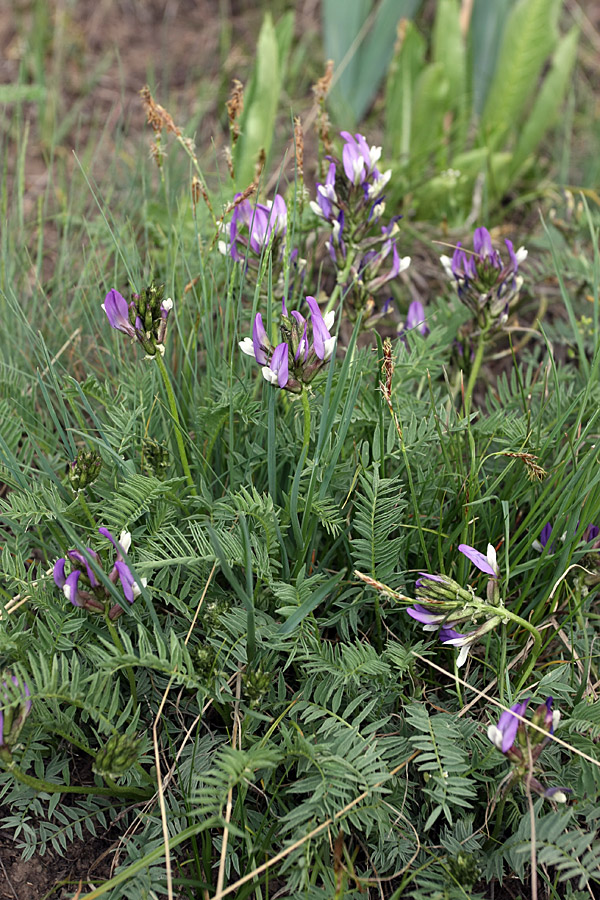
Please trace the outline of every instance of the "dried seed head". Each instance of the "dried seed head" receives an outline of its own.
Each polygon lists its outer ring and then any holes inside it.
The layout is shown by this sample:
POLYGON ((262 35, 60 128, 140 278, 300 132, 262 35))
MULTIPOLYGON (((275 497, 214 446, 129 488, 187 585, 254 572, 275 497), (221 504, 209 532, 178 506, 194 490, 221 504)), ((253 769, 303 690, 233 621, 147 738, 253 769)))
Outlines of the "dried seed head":
POLYGON ((176 126, 172 117, 167 110, 155 102, 147 84, 139 91, 147 117, 148 124, 152 127, 156 134, 160 133, 162 129, 181 137, 181 130, 176 126))
POLYGON ((238 79, 234 79, 230 97, 226 104, 231 134, 232 146, 235 147, 240 134, 240 130, 238 120, 242 113, 244 108, 244 103, 243 94, 244 90, 243 85, 238 79))
POLYGON ((300 177, 303 177, 304 147, 304 137, 302 125, 300 117, 294 117, 294 143, 295 149, 296 169, 300 177))
POLYGON ((330 89, 333 73, 334 64, 333 60, 327 60, 326 67, 324 75, 313 85, 312 90, 317 103, 322 104, 324 101, 330 89))

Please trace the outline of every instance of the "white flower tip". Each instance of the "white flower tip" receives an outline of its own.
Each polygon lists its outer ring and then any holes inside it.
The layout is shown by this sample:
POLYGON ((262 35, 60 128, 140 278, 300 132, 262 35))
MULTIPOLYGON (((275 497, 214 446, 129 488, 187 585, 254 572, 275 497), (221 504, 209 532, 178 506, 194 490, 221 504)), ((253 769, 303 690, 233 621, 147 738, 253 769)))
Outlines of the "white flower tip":
POLYGON ((168 311, 172 310, 173 306, 173 301, 171 298, 167 298, 169 299, 163 301, 162 304, 162 308, 164 311, 168 311))
POLYGON ((311 210, 314 214, 320 218, 323 218, 323 213, 318 203, 314 201, 310 201, 309 206, 311 210))
POLYGON ((401 272, 407 269, 410 265, 411 261, 411 257, 405 257, 400 259, 400 263, 399 272, 401 272))
POLYGON ((253 340, 249 337, 247 337, 240 341, 238 345, 243 353, 249 356, 255 357, 253 340))
POLYGON ((123 530, 120 535, 119 539, 119 543, 125 553, 128 553, 131 545, 131 533, 125 530, 123 530))
POLYGON ((522 262, 526 259, 528 255, 528 250, 522 246, 516 251, 515 256, 518 263, 522 262))
POLYGON ((558 803, 566 803, 568 798, 564 792, 559 790, 553 793, 551 799, 558 803))
POLYGON ((324 344, 324 360, 328 360, 331 356, 334 350, 336 343, 336 337, 334 336, 328 339, 325 339, 324 344))
POLYGON ((102 303, 101 306, 102 310, 106 313, 106 308, 105 303, 102 303))
POLYGON ((227 255, 228 251, 228 246, 226 242, 224 241, 219 241, 217 246, 219 251, 222 255, 227 255))
POLYGON ((71 586, 67 584, 66 583, 63 587, 63 592, 65 596, 68 601, 71 601, 71 586))
POLYGON ((452 259, 446 255, 440 256, 440 261, 445 271, 446 275, 450 278, 454 278, 452 270, 452 259))
POLYGON ((499 568, 497 562, 497 558, 496 551, 494 547, 491 543, 488 543, 487 552, 487 560, 491 567, 494 571, 497 577, 499 574, 499 568))
POLYGON ((492 724, 488 728, 487 733, 488 739, 500 750, 502 746, 503 735, 496 725, 492 724))
POLYGON ((262 372, 263 376, 266 381, 273 385, 278 384, 278 376, 276 372, 275 372, 267 366, 262 366, 262 372))
POLYGON ((561 712, 558 710, 554 710, 552 714, 552 726, 554 731, 557 727, 560 721, 561 716, 561 712))
POLYGON ((469 651, 469 645, 464 645, 461 649, 458 657, 456 663, 457 668, 461 668, 465 662, 467 658, 469 651))
POLYGON ((328 331, 330 331, 334 323, 335 319, 335 310, 331 310, 326 313, 323 317, 324 324, 328 331))

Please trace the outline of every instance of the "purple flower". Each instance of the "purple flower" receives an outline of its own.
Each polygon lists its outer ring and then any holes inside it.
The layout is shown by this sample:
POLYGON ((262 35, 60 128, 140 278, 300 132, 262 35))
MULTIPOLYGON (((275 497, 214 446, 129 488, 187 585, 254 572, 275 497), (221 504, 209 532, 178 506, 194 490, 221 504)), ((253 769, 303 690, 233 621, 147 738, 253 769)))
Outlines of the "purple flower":
POLYGON ((381 154, 381 147, 369 147, 364 136, 360 134, 352 135, 345 131, 340 133, 345 142, 342 153, 342 158, 345 175, 352 185, 362 185, 369 199, 373 199, 380 194, 389 179, 392 172, 380 173, 376 166, 381 154), (367 184, 370 179, 371 183, 367 184))
POLYGON ((517 296, 523 281, 517 274, 519 266, 527 257, 527 251, 522 246, 515 252, 511 240, 505 240, 509 261, 505 265, 498 250, 494 249, 489 231, 483 227, 475 229, 473 237, 473 252, 465 251, 459 241, 452 257, 442 256, 441 261, 447 275, 456 285, 459 299, 479 316, 489 314, 492 320, 497 319, 503 320, 510 304, 517 296))
POLYGON ((111 289, 106 296, 102 308, 105 312, 109 320, 111 327, 120 331, 135 339, 137 336, 136 328, 132 325, 129 318, 130 306, 122 295, 117 290, 111 289))
POLYGON ((335 207, 337 206, 338 200, 335 190, 336 164, 332 161, 329 167, 325 183, 317 183, 316 187, 317 191, 317 201, 311 201, 310 206, 314 213, 318 216, 328 221, 332 221, 335 215, 335 207))
POLYGON ((429 333, 430 330, 427 325, 425 319, 425 314, 423 305, 420 301, 416 300, 410 303, 408 310, 406 324, 407 330, 416 330, 423 336, 429 333))
POLYGON ((480 628, 476 631, 465 634, 460 633, 449 627, 442 627, 438 635, 441 642, 461 649, 456 661, 457 668, 460 668, 465 662, 472 645, 476 642, 480 634, 480 628))
POLYGON ((552 525, 549 521, 543 528, 540 534, 540 538, 539 539, 542 546, 544 549, 547 545, 549 540, 552 533, 552 525))
MULTIPOLYGON (((248 247, 257 258, 276 237, 284 238, 287 230, 287 208, 283 197, 277 193, 273 201, 265 203, 253 203, 247 199, 242 200, 235 205, 230 225, 225 227, 225 232, 228 238, 228 242, 219 242, 219 249, 224 254, 229 252, 234 260, 240 262, 246 260, 248 247)), ((237 200, 243 195, 237 194, 233 202, 237 200)))
POLYGON ((287 342, 282 342, 275 348, 269 365, 262 368, 263 377, 271 384, 277 384, 280 388, 284 388, 288 382, 289 376, 289 365, 288 360, 289 348, 287 342))
MULTIPOLYGON (((337 338, 331 336, 329 329, 314 297, 307 296, 306 300, 309 306, 311 313, 311 320, 313 336, 313 345, 316 356, 323 361, 327 360, 331 356, 337 338)), ((328 321, 332 321, 330 316, 328 321)))
MULTIPOLYGON (((75 606, 102 613, 110 596, 109 591, 100 582, 93 571, 85 554, 75 549, 67 551, 67 557, 73 568, 67 576, 65 569, 67 559, 61 558, 55 563, 53 571, 54 581, 63 592, 66 598, 75 606)), ((112 544, 116 551, 116 559, 108 578, 113 584, 120 582, 125 599, 131 604, 141 592, 141 588, 147 584, 146 579, 142 578, 138 582, 126 562, 125 557, 131 545, 131 536, 129 532, 122 531, 118 541, 107 528, 101 527, 97 530, 112 544)), ((120 604, 114 604, 108 612, 111 619, 117 618, 122 612, 120 604)), ((87 547, 86 552, 97 565, 102 566, 99 554, 87 547)))
POLYGON ((487 553, 485 556, 479 551, 469 545, 461 544, 458 548, 473 564, 483 572, 495 578, 499 578, 499 568, 496 559, 496 551, 492 544, 488 544, 487 553))
POLYGON ((310 314, 308 320, 297 310, 288 313, 284 299, 282 303, 281 332, 283 340, 274 350, 264 328, 261 315, 257 314, 254 322, 252 338, 246 338, 238 343, 243 353, 253 357, 261 364, 264 378, 270 383, 294 393, 301 393, 303 384, 309 384, 317 372, 331 356, 335 347, 336 339, 330 332, 335 316, 333 311, 323 316, 314 297, 307 297, 310 314))
POLYGON ((497 726, 492 724, 488 728, 488 737, 493 744, 505 754, 511 750, 515 742, 520 722, 516 715, 524 717, 529 701, 529 697, 523 701, 512 706, 509 710, 505 710, 501 715, 497 726))
POLYGON ((154 357, 157 352, 164 355, 164 343, 169 315, 173 307, 173 300, 163 299, 164 285, 158 286, 153 283, 139 294, 134 292, 129 304, 122 295, 114 289, 109 291, 102 306, 112 327, 124 333, 141 344, 148 358, 154 357))

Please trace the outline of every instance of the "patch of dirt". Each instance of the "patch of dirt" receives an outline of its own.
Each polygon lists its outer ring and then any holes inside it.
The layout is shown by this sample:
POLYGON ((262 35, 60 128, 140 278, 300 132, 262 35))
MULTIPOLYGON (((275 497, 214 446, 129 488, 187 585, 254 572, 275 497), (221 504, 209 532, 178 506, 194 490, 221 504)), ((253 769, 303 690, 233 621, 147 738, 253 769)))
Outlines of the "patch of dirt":
MULTIPOLYGON (((80 879, 86 891, 110 878, 111 854, 103 855, 113 842, 101 836, 71 842, 63 857, 49 849, 43 857, 36 854, 30 860, 23 860, 9 832, 0 830, 0 900, 41 900, 49 895, 53 888, 52 900, 72 900, 76 895, 80 879)), ((8 807, 0 807, 0 818, 10 813, 8 807)))

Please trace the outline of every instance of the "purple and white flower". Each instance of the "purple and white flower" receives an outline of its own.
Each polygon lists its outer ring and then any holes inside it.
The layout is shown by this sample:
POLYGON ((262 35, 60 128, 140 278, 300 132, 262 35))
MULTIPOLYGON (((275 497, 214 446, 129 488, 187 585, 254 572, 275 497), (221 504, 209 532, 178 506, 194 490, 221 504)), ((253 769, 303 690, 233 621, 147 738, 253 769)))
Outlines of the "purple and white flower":
MULTIPOLYGON (((67 600, 75 606, 97 612, 104 612, 110 596, 109 592, 96 575, 91 564, 92 562, 101 570, 102 564, 99 554, 87 547, 85 554, 75 549, 68 550, 66 557, 58 559, 53 568, 54 582, 63 592, 67 600), (66 573, 67 559, 71 565, 70 574, 66 573)), ((133 603, 147 584, 146 578, 137 579, 125 559, 131 545, 131 533, 122 530, 118 541, 106 527, 99 527, 98 532, 109 540, 116 551, 116 559, 107 579, 114 584, 120 582, 124 597, 129 603, 133 603)), ((114 620, 123 612, 120 604, 114 604, 109 611, 109 617, 114 620)))
POLYGON ((471 546, 463 544, 459 545, 458 549, 481 571, 495 578, 499 577, 500 571, 497 562, 496 551, 492 544, 488 543, 486 556, 471 546))
POLYGON ((323 316, 315 298, 310 296, 306 298, 309 309, 309 317, 305 318, 297 309, 289 313, 283 300, 280 331, 283 339, 274 349, 269 339, 260 313, 256 315, 253 326, 252 338, 247 337, 238 343, 243 353, 254 358, 262 367, 262 375, 269 383, 294 393, 300 393, 305 385, 310 383, 317 372, 332 355, 335 347, 336 337, 331 335, 335 314, 332 310, 323 316))
POLYGON ((509 710, 505 710, 501 715, 497 725, 491 724, 487 730, 488 737, 493 744, 505 754, 511 750, 516 740, 518 729, 521 723, 517 716, 524 717, 529 702, 529 698, 521 702, 513 705, 509 710))
POLYGON ((287 231, 287 207, 283 197, 277 193, 274 199, 263 204, 245 199, 236 202, 242 195, 238 193, 234 199, 234 209, 231 222, 222 228, 227 240, 219 242, 218 246, 221 253, 230 255, 236 262, 243 262, 252 255, 259 258, 275 239, 284 239, 287 231))
POLYGON ((490 233, 485 227, 475 229, 473 240, 473 251, 464 250, 460 241, 456 246, 453 256, 442 255, 440 260, 449 279, 455 283, 459 299, 473 311, 481 320, 481 324, 503 324, 507 317, 510 304, 517 298, 523 282, 521 276, 517 274, 520 265, 528 256, 527 250, 522 246, 515 252, 511 240, 505 240, 509 261, 504 263, 500 254, 493 246, 490 233))
POLYGON ((153 283, 139 294, 133 292, 131 301, 128 303, 118 290, 113 289, 107 293, 102 308, 106 314, 111 327, 125 334, 142 345, 148 358, 153 358, 157 353, 164 354, 165 350, 164 344, 169 316, 173 306, 172 298, 163 299, 164 285, 158 286, 153 283))

